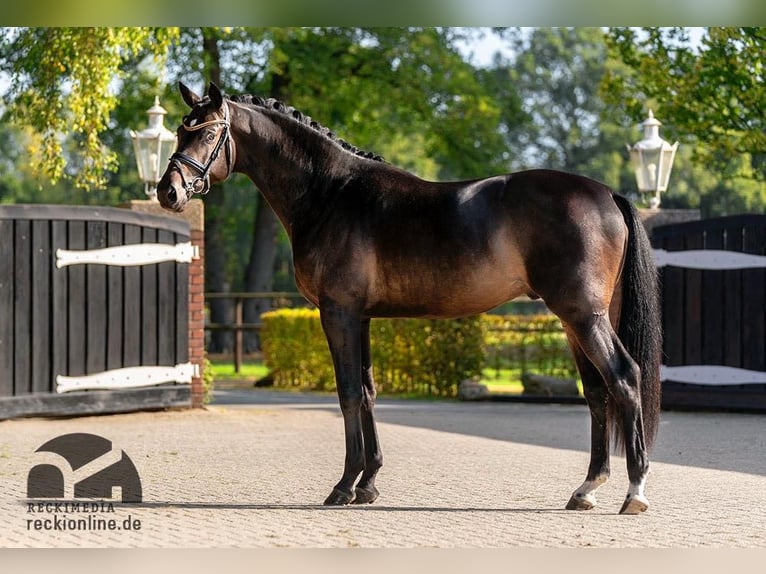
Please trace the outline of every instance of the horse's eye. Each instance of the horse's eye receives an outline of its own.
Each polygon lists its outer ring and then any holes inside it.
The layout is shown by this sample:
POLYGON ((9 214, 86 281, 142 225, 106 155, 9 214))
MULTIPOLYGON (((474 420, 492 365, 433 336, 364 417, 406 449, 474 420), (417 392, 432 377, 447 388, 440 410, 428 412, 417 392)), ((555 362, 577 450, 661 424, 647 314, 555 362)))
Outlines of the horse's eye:
POLYGON ((215 139, 215 132, 207 132, 205 135, 205 142, 208 143, 213 143, 215 139))

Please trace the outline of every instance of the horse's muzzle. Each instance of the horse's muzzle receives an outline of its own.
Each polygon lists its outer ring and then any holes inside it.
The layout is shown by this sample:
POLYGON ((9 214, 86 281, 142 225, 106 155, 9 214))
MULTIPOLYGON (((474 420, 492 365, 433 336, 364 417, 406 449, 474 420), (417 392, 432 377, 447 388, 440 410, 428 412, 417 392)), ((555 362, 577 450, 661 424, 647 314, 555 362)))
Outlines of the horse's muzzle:
POLYGON ((161 206, 166 209, 177 212, 182 212, 188 201, 187 195, 180 181, 174 183, 170 173, 167 171, 158 184, 157 191, 157 198, 161 206))

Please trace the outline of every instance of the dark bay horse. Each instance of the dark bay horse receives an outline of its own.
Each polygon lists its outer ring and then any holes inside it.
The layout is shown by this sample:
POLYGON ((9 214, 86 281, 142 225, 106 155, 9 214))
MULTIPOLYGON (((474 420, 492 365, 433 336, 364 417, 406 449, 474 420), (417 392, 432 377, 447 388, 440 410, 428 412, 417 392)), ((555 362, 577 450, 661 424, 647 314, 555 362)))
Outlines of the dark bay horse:
POLYGON ((582 379, 591 418, 591 455, 586 480, 574 492, 565 508, 583 510, 594 507, 596 489, 608 479, 610 442, 625 449, 630 485, 620 513, 639 514, 649 506, 644 491, 649 466, 647 452, 658 426, 660 398, 659 371, 661 344, 656 273, 647 237, 633 205, 600 183, 580 176, 551 170, 533 170, 470 181, 437 183, 425 181, 351 146, 308 117, 282 103, 253 96, 225 97, 213 83, 202 98, 180 83, 181 96, 191 109, 178 130, 178 147, 158 187, 158 199, 165 208, 180 212, 195 193, 207 193, 211 184, 226 179, 232 172, 245 173, 263 194, 286 229, 292 244, 296 281, 304 296, 318 307, 334 365, 340 406, 344 420, 346 451, 344 472, 324 504, 372 503, 379 495, 374 482, 383 461, 374 418, 375 391, 369 341, 371 317, 453 318, 480 313, 523 294, 542 299, 562 321, 582 379))

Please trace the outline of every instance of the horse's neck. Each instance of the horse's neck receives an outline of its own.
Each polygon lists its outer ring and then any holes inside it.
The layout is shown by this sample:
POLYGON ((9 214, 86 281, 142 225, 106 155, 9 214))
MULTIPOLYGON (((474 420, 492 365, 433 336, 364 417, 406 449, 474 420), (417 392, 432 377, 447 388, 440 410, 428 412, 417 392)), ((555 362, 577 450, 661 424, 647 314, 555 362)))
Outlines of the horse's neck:
POLYGON ((234 132, 237 139, 237 162, 236 169, 249 177, 263 194, 290 236, 294 221, 300 214, 316 209, 331 190, 333 182, 343 179, 356 158, 351 156, 320 134, 296 124, 291 126, 292 119, 288 117, 282 118, 256 110, 251 112, 245 129, 234 132))

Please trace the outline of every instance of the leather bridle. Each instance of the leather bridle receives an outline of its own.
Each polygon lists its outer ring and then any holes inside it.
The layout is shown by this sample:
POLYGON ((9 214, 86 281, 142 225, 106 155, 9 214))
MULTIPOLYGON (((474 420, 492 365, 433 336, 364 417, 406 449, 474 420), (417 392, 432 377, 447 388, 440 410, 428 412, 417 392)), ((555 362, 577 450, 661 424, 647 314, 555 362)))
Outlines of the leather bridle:
POLYGON ((205 164, 201 163, 195 159, 181 152, 175 152, 170 158, 170 162, 178 170, 181 177, 183 187, 188 196, 195 194, 206 194, 210 189, 209 171, 220 153, 221 148, 225 146, 227 170, 227 177, 232 171, 229 111, 228 106, 224 103, 224 118, 211 120, 191 126, 184 121, 182 125, 183 129, 189 132, 195 132, 212 125, 221 125, 220 135, 213 150, 205 164), (191 182, 187 182, 180 164, 185 165, 198 173, 191 182))

